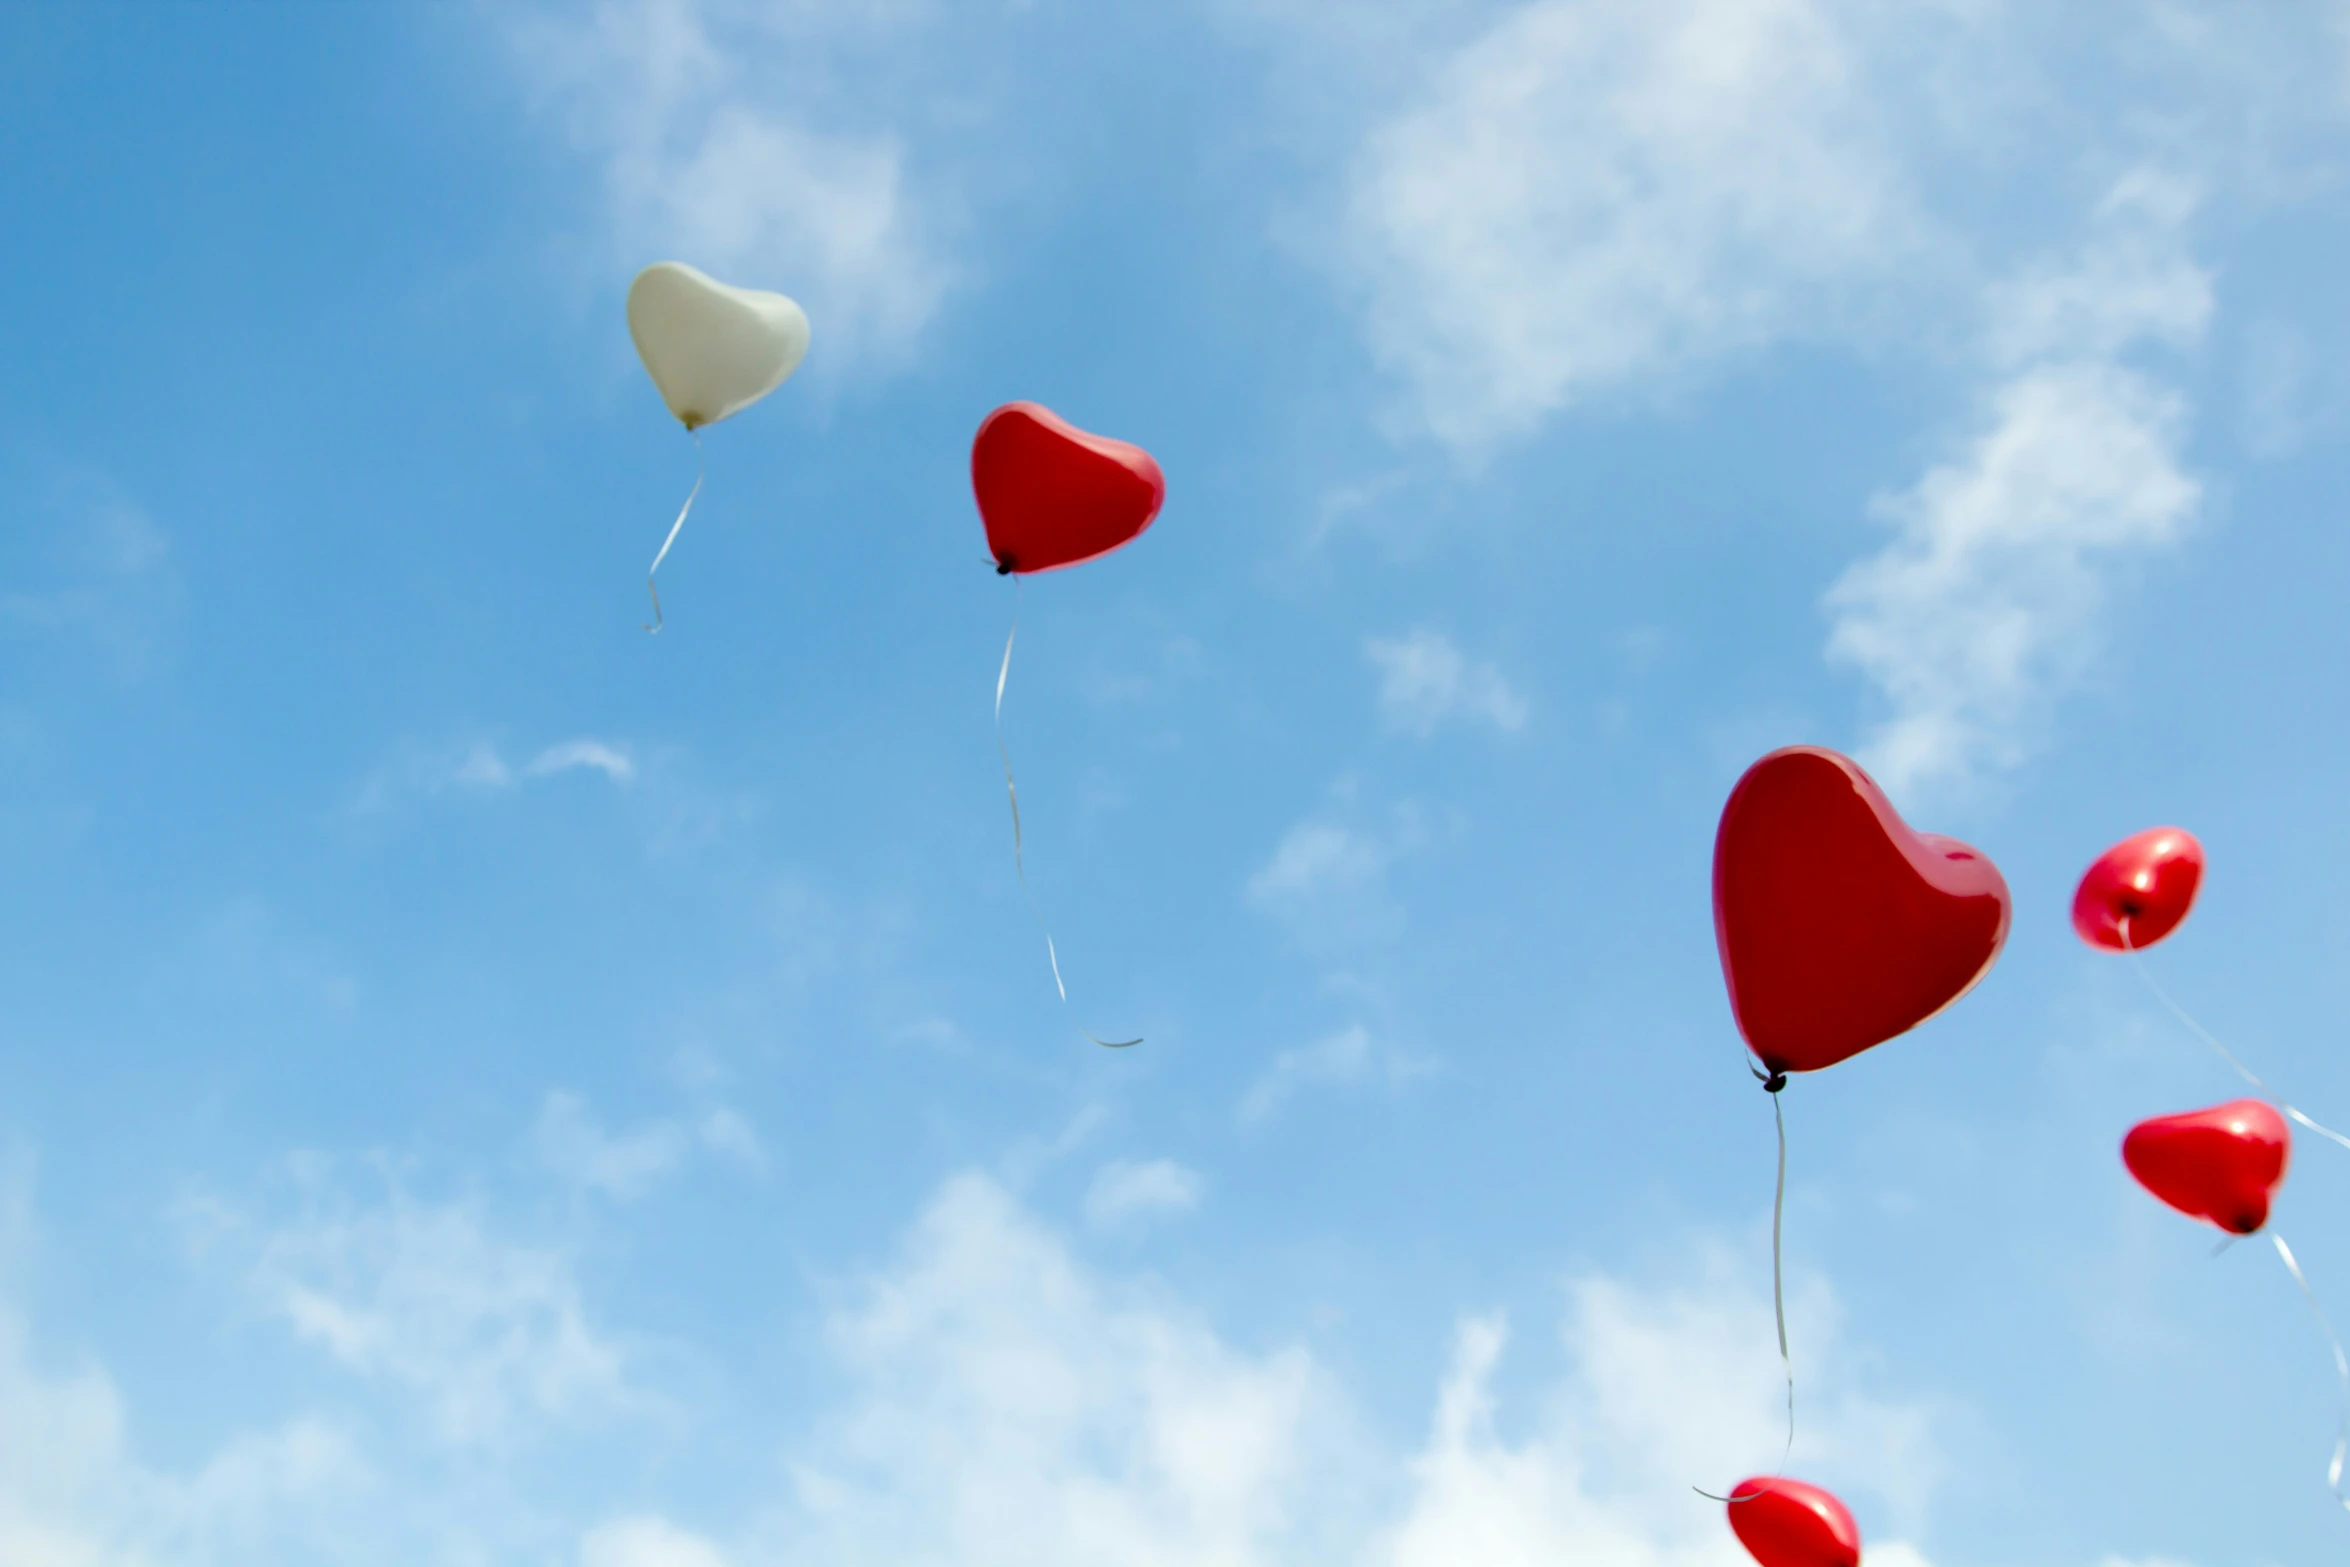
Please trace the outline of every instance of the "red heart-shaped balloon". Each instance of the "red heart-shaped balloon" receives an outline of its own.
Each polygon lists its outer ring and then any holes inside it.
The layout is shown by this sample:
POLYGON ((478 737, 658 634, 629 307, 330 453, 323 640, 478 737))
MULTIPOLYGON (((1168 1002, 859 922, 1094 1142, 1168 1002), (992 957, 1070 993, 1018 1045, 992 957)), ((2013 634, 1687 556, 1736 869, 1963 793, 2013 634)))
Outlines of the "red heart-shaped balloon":
POLYGON ((1849 1511, 1829 1492, 1800 1481, 1774 1477, 1745 1479, 1732 1491, 1726 1510, 1734 1533, 1760 1567, 1858 1567, 1862 1550, 1859 1530, 1849 1511))
POLYGON ((2078 885, 2071 913, 2076 934, 2093 946, 2111 950, 2142 949, 2167 936, 2188 914, 2197 895, 2204 866, 2204 850, 2194 835, 2176 827, 2158 827, 2140 832, 2107 849, 2088 869, 2078 885), (2127 920, 2127 942, 2123 936, 2123 921, 2127 920))
POLYGON ((1714 912, 1718 948, 1736 1021, 1754 1055, 1774 1073, 1823 1069, 1914 1027, 1958 999, 1990 970, 2008 931, 2011 897, 1991 860, 1955 839, 1912 831, 1858 764, 1824 747, 1790 747, 1761 758, 1736 784, 1723 811, 1714 852, 1714 912))
POLYGON ((981 423, 972 448, 972 482, 992 554, 1000 573, 1034 573, 1087 561, 1128 543, 1150 525, 1164 501, 1165 479, 1153 457, 1135 445, 1082 431, 1036 403, 1012 402, 996 409, 981 423))
POLYGON ((2121 1155, 2131 1174, 2156 1198, 2189 1216, 2206 1220, 2234 1234, 2251 1234, 2265 1225, 2272 1196, 2283 1180, 2290 1151, 2290 1132, 2282 1115, 2264 1100, 2242 1099, 2202 1110, 2152 1118, 2138 1123, 2125 1135, 2121 1155))

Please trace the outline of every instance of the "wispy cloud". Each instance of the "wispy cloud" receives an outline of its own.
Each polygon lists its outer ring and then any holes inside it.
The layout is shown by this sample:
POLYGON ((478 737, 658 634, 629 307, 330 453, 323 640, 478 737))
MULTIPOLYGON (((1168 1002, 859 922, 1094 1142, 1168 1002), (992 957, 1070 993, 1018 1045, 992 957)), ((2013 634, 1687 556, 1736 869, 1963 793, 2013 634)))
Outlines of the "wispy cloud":
POLYGON ((815 362, 855 367, 899 360, 937 310, 955 275, 937 233, 937 202, 922 193, 903 140, 869 98, 874 47, 899 45, 918 8, 896 4, 735 6, 694 0, 603 0, 589 7, 548 6, 498 14, 514 60, 537 107, 599 166, 616 261, 630 268, 672 254, 742 285, 782 290, 803 302, 814 321, 815 362), (839 84, 853 73, 865 94, 839 84))
POLYGON ((2191 344, 2210 312, 2209 279, 2185 254, 2181 231, 2189 206, 2172 186, 2140 176, 2117 190, 2100 219, 2106 230, 2069 263, 2036 268, 1993 294, 1989 350, 2007 369, 1966 449, 1874 509, 1897 533, 1883 551, 1852 566, 1828 591, 1830 659, 1861 671, 1891 709, 1866 746, 1867 760, 1895 790, 1963 779, 2020 762, 2036 741, 2054 701, 2079 682, 2100 649, 2104 608, 2116 567, 2180 538, 2196 513, 2202 489, 2182 465, 2188 406, 2181 396, 2119 356, 2141 343, 2191 344))
POLYGON ((1386 845, 1374 836, 1333 822, 1309 821, 1297 824, 1284 834, 1268 862, 1251 876, 1246 889, 1251 900, 1267 908, 1296 909, 1330 895, 1359 893, 1373 886, 1384 873, 1390 856, 1386 845))
POLYGON ((0 561, 8 586, 0 592, 0 624, 41 638, 70 638, 97 652, 122 678, 151 675, 160 666, 183 605, 184 593, 172 560, 169 537, 149 512, 124 486, 100 470, 76 467, 55 472, 30 500, 17 502, 21 525, 10 530, 0 561))
POLYGON ((539 1162, 566 1182, 622 1200, 638 1197, 678 1169, 696 1149, 713 1153, 756 1173, 767 1168, 764 1148, 754 1129, 737 1111, 715 1107, 692 1119, 661 1118, 627 1130, 609 1131, 579 1095, 560 1091, 548 1094, 532 1132, 532 1148, 539 1162))
POLYGON ((1168 1158, 1142 1162, 1114 1160, 1099 1169, 1088 1191, 1083 1208, 1088 1222, 1098 1229, 1129 1229, 1153 1217, 1192 1211, 1200 1201, 1206 1183, 1201 1174, 1168 1158))
POLYGON ((138 1460, 131 1409, 106 1367, 82 1357, 62 1361, 44 1354, 20 1301, 8 1293, 18 1252, 31 1244, 30 1163, 0 1160, 0 1562, 12 1567, 171 1567, 232 1560, 331 1559, 339 1530, 365 1505, 373 1476, 352 1437, 336 1425, 312 1416, 294 1416, 265 1429, 231 1432, 181 1470, 155 1468, 138 1460))
MULTIPOLYGON (((940 1191, 898 1257, 829 1322, 845 1398, 796 1451, 791 1499, 734 1545, 638 1517, 589 1539, 644 1541, 645 1557, 612 1554, 585 1567, 707 1567, 727 1561, 952 1561, 960 1567, 1075 1567, 1106 1562, 1273 1564, 1346 1560, 1385 1567, 1604 1561, 1624 1567, 1733 1567, 1745 1559, 1715 1509, 1690 1502, 1692 1477, 1727 1484, 1776 1460, 1782 1414, 1769 1307, 1704 1243, 1687 1249, 1696 1269, 1684 1286, 1658 1291, 1595 1275, 1574 1282, 1560 1332, 1568 1374, 1528 1392, 1504 1436, 1498 1374, 1509 1335, 1499 1317, 1465 1322, 1424 1443, 1396 1454, 1371 1435, 1333 1377, 1302 1348, 1239 1349, 1168 1292, 1104 1275, 991 1180, 964 1175, 940 1191)), ((1812 1385, 1805 1472, 1898 1518, 1917 1516, 1939 1473, 1924 1410, 1823 1377, 1812 1385)), ((1836 1308, 1822 1288, 1798 1286, 1795 1325, 1814 1346, 1837 1338, 1836 1308)), ((1924 1567, 1912 1548, 1886 1538, 1871 1542, 1871 1563, 1924 1567)), ((1854 1355, 1821 1353, 1821 1365, 1853 1365, 1854 1355)))
POLYGON ((1327 952, 1393 938, 1403 927, 1405 913, 1387 886, 1392 865, 1423 846, 1429 835, 1422 811, 1407 801, 1376 817, 1362 810, 1354 780, 1341 778, 1323 807, 1285 831, 1266 861, 1247 880, 1243 894, 1250 907, 1281 922, 1302 945, 1327 952))
POLYGON ((1807 0, 1532 0, 1441 61, 1419 102, 1370 134, 1351 180, 1346 253, 1374 352, 1413 387, 1423 425, 1443 440, 1471 448, 1532 427, 1545 414, 1583 399, 1675 375, 1794 331, 1816 331, 1852 287, 1894 274, 1925 234, 1842 8, 1807 0))
POLYGON ((629 746, 591 738, 578 738, 545 747, 520 762, 511 762, 497 745, 485 739, 439 752, 417 752, 369 776, 352 808, 360 816, 380 814, 407 801, 451 796, 484 798, 507 794, 527 783, 578 771, 599 773, 618 786, 634 783, 638 770, 629 746))
POLYGON ((1319 1088, 1377 1084, 1392 1087, 1435 1072, 1434 1062, 1377 1043, 1365 1026, 1356 1023, 1308 1044, 1281 1051, 1247 1089, 1238 1106, 1238 1119, 1247 1124, 1269 1119, 1297 1095, 1319 1088))
POLYGON ((613 1521, 591 1530, 581 1542, 579 1567, 729 1567, 730 1558, 712 1543, 656 1517, 647 1516, 613 1521))
POLYGON ((635 765, 627 749, 592 739, 578 739, 551 746, 541 751, 528 762, 523 770, 526 777, 543 777, 578 769, 600 771, 615 782, 626 783, 635 777, 635 765))
POLYGON ((239 1258, 254 1298, 300 1338, 357 1375, 401 1387, 421 1400, 442 1438, 460 1445, 501 1444, 546 1418, 606 1414, 634 1403, 620 1347, 592 1325, 567 1251, 506 1238, 477 1204, 420 1202, 392 1181, 373 1199, 353 1196, 314 1165, 305 1167, 306 1211, 283 1223, 269 1225, 216 1200, 192 1199, 182 1207, 183 1226, 198 1248, 239 1258))
POLYGON ((1316 1428, 1331 1413, 1324 1381, 1302 1350, 1254 1354, 1229 1347, 1184 1308, 1095 1275, 994 1182, 969 1175, 949 1182, 915 1228, 901 1258, 830 1323, 829 1334, 852 1394, 791 1467, 799 1502, 785 1528, 781 1559, 956 1562, 961 1567, 1058 1567, 1107 1562, 1254 1562, 1335 1558, 1277 1547, 1312 1536, 1294 1505, 1298 1488, 1335 1445, 1316 1428))
POLYGON ((1444 722, 1458 718, 1511 734, 1524 728, 1529 706, 1492 662, 1469 660, 1443 633, 1421 628, 1401 638, 1369 638, 1363 651, 1380 675, 1379 703, 1389 727, 1426 739, 1444 722))

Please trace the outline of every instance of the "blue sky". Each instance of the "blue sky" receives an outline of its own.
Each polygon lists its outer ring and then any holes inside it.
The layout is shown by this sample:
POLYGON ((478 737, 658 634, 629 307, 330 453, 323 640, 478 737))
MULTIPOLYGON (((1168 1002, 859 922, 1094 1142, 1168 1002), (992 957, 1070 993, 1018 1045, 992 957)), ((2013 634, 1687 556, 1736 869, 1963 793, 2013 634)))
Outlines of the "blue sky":
MULTIPOLYGON (((1721 1567, 1743 1560, 1715 1509, 1688 1495, 1775 1465, 1781 1434, 1768 1291, 1771 1128, 1723 1002, 1707 910, 1713 820, 1746 762, 1795 741, 1861 754, 1912 820, 1990 851, 2018 897, 2009 951, 1963 1007, 1787 1093, 1798 1472, 1847 1497, 1881 1567, 2220 1567, 2317 1559, 2350 1527, 2321 1484, 2336 1411, 2324 1345, 2272 1255, 2209 1240, 2130 1186, 2114 1150, 2132 1120, 2235 1096, 2236 1080, 2064 923, 2073 877, 2113 838, 2175 821, 2211 851, 2204 902, 2153 965, 2174 992, 2320 1120, 2347 1117, 2342 701, 2350 11, 1729 0, 1008 7, 670 0, 558 7, 26 6, 1 11, 0 856, 0 1558, 12 1566, 1052 1564, 1721 1567), (1072 1032, 1015 878, 988 708, 1013 591, 990 571, 964 468, 979 417, 1020 397, 1157 454, 1168 507, 1132 549, 1028 584, 1006 711, 1036 883, 1084 1026, 1149 1042, 1105 1053, 1072 1032), (662 576, 668 633, 644 636, 643 570, 694 473, 622 326, 627 279, 662 256, 803 302, 815 347, 791 384, 707 436, 710 482, 662 576)), ((2305 1145, 2276 1211, 2319 1292, 2350 1319, 2349 1162, 2305 1145)))

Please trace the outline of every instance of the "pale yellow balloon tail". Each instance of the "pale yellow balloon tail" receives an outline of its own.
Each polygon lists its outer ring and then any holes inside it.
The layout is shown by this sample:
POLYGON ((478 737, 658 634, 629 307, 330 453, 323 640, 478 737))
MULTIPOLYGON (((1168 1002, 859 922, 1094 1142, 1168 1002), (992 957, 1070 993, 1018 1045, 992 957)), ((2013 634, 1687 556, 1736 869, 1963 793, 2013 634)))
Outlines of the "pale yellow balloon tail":
MULTIPOLYGON (((1058 963, 1057 949, 1032 886, 1025 875, 1023 838, 1016 786, 1002 727, 1002 709, 1013 647, 1019 622, 1020 583, 1015 577, 1015 611, 1011 630, 1008 634, 995 692, 994 717, 997 743, 1004 768, 1014 834, 1016 872, 1032 912, 1047 943, 1048 958, 1058 994, 1073 1026, 1077 1025, 1058 963)), ((1096 1045, 1113 1049, 1129 1048, 1143 1043, 1142 1037, 1119 1041, 1105 1040, 1078 1026, 1077 1031, 1096 1045)))
POLYGON ((689 426, 697 457, 697 478, 648 572, 648 592, 656 615, 655 623, 642 625, 649 634, 658 634, 663 628, 664 622, 655 579, 659 568, 675 541, 706 478, 706 459, 697 428, 689 426))

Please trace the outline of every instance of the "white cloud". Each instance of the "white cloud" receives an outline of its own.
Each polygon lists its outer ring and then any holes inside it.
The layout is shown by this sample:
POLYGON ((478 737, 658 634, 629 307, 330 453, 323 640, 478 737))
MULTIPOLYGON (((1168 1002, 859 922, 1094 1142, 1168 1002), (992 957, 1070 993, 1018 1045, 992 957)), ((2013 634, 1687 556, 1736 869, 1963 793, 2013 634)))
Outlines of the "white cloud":
POLYGON ((670 1121, 657 1121, 632 1131, 615 1134, 606 1131, 578 1095, 556 1091, 545 1099, 532 1136, 539 1161, 566 1181, 622 1199, 639 1195, 680 1163, 691 1144, 683 1128, 670 1121))
POLYGON ((1357 1023, 1306 1045, 1281 1051, 1243 1094, 1237 1113, 1243 1122, 1256 1122, 1271 1116, 1297 1094, 1313 1088, 1378 1083, 1392 1087, 1434 1071, 1433 1063, 1375 1044, 1367 1028, 1357 1023))
POLYGON ((1373 886, 1381 879, 1390 857, 1385 845, 1371 835, 1328 821, 1304 821, 1284 834, 1269 861, 1250 878, 1246 888, 1251 901, 1268 908, 1293 908, 1326 895, 1358 893, 1373 886))
POLYGON ((2188 410, 2181 396, 2115 357, 2135 342, 2190 343, 2209 312, 2209 281, 2178 249, 2183 207, 2167 187, 2141 179, 2127 183, 2105 210, 2110 228, 2071 265, 2037 270, 1995 294, 1991 344, 1997 357, 2016 364, 1992 397, 1985 425, 1957 458, 1932 468, 1911 490, 1878 500, 1876 512, 1898 532, 1885 550, 1850 567, 1828 592, 1831 659, 1855 667, 1880 690, 1891 711, 1864 751, 1868 762, 1895 791, 2017 764, 2031 748, 2055 698, 2080 681, 2100 649, 2103 609, 2115 565, 2178 540, 2194 516, 2202 493, 2181 459, 2188 410))
POLYGON ((2186 348, 2201 339, 2214 305, 2211 276, 2183 251, 2179 238, 2198 205, 2193 188, 2156 170, 2138 170, 2119 181, 2098 206, 2096 231, 2074 254, 2035 263, 1989 289, 1989 347, 1995 361, 2012 366, 2050 357, 2107 360, 2143 342, 2186 348))
POLYGON ((835 86, 860 44, 892 39, 913 7, 887 4, 730 6, 698 0, 605 0, 589 9, 550 6, 502 20, 516 64, 539 107, 561 123, 575 146, 600 164, 616 261, 631 268, 671 254, 738 284, 778 289, 802 301, 814 322, 815 363, 898 359, 933 316, 955 275, 934 234, 933 204, 918 193, 900 136, 873 124, 873 105, 835 86), (839 122, 823 123, 816 106, 829 101, 839 122))
POLYGON ((1245 901, 1258 912, 1280 921, 1303 946, 1328 954, 1394 938, 1404 926, 1404 910, 1388 889, 1389 870, 1397 861, 1426 845, 1431 832, 1424 812, 1409 800, 1391 806, 1380 820, 1361 808, 1354 779, 1341 777, 1323 808, 1288 829, 1244 886, 1245 901))
POLYGON ((13 1315, 0 1314, 0 1561, 33 1563, 45 1567, 92 1567, 124 1560, 103 1537, 118 1532, 105 1526, 107 1512, 122 1505, 122 1416, 115 1390, 105 1376, 90 1370, 54 1377, 43 1376, 30 1363, 22 1327, 13 1315))
POLYGON ((0 559, 0 575, 9 585, 0 595, 0 623, 42 638, 72 637, 95 647, 123 678, 151 675, 163 660, 167 640, 182 607, 185 593, 171 559, 170 540, 148 510, 112 477, 96 469, 72 468, 56 472, 29 501, 11 508, 24 513, 0 559))
MULTIPOLYGON (((172 1567, 224 1561, 280 1560, 266 1547, 287 1544, 296 1560, 340 1560, 330 1520, 362 1498, 372 1477, 348 1437, 325 1421, 298 1417, 266 1430, 231 1433, 184 1473, 154 1469, 135 1458, 125 1402, 105 1367, 87 1360, 61 1364, 43 1355, 17 1302, 0 1287, 0 1563, 10 1567, 172 1567)), ((10 1158, 0 1170, 0 1286, 12 1281, 20 1254, 33 1250, 29 1163, 10 1158)))
POLYGON ((954 1564, 958 1567, 1160 1567, 1328 1559, 1307 1547, 1316 1523, 1299 1504, 1331 1451, 1331 1392, 1305 1352, 1289 1348, 1258 1355, 1233 1349, 1178 1305, 1093 1276, 992 1181, 971 1175, 949 1182, 918 1225, 901 1261, 832 1322, 830 1335, 855 1388, 848 1405, 793 1470, 798 1498, 782 1559, 954 1564))
POLYGON ((1899 268, 1923 234, 1849 29, 1826 0, 1532 0, 1443 61, 1422 103, 1373 132, 1352 180, 1347 229, 1373 351, 1414 386, 1428 429, 1468 448, 1532 427, 1544 414, 1590 396, 1677 373, 1849 312, 1850 292, 1899 268))
POLYGON ((475 1205, 419 1203, 393 1183, 376 1203, 354 1202, 311 1170, 309 1211, 281 1227, 261 1231, 249 1218, 215 1202, 191 1201, 182 1214, 192 1238, 207 1246, 229 1245, 246 1254, 249 1283, 266 1310, 286 1320, 296 1335, 357 1374, 396 1385, 421 1399, 443 1439, 465 1445, 506 1441, 530 1421, 607 1412, 635 1403, 619 1348, 590 1324, 570 1257, 560 1249, 508 1240, 495 1233, 475 1205))
POLYGON ((138 1567, 250 1559, 263 1542, 307 1541, 314 1549, 333 1539, 326 1520, 361 1493, 369 1475, 344 1435, 318 1422, 298 1420, 274 1431, 233 1437, 188 1475, 159 1472, 137 1463, 130 1451, 122 1402, 111 1378, 95 1366, 53 1373, 37 1365, 19 1318, 0 1306, 0 1562, 9 1567, 138 1567))
MULTIPOLYGON (((1720 1508, 1692 1502, 1691 1485, 1722 1492, 1743 1476, 1777 1466, 1783 1440, 1783 1396, 1767 1300, 1743 1288, 1724 1257, 1698 1246, 1699 1274, 1673 1289, 1650 1292, 1599 1276, 1575 1283, 1561 1338, 1575 1368, 1521 1440, 1498 1436, 1494 1379, 1508 1335, 1494 1318, 1464 1324, 1427 1444, 1413 1464, 1411 1505, 1382 1560, 1403 1567, 1478 1560, 1500 1567, 1567 1561, 1740 1567, 1748 1560, 1724 1526, 1720 1508)), ((1880 1401, 1814 1374, 1804 1381, 1804 1418, 1793 1471, 1854 1499, 1862 1493, 1883 1499, 1892 1515, 1916 1515, 1938 1476, 1924 1409, 1880 1401)), ((1824 1289, 1801 1291, 1790 1322, 1808 1365, 1834 1365, 1837 1311, 1824 1289)), ((1870 1545, 1869 1560, 1886 1564, 1906 1554, 1896 1543, 1870 1545)))
POLYGON ((731 1161, 744 1170, 761 1175, 768 1169, 768 1159, 764 1142, 747 1118, 730 1108, 719 1106, 702 1113, 694 1128, 696 1137, 707 1150, 731 1161))
POLYGON ((629 746, 586 737, 545 746, 522 765, 510 763, 497 745, 481 739, 460 749, 414 754, 372 775, 360 791, 352 809, 361 816, 383 813, 408 800, 449 796, 492 797, 512 792, 527 782, 582 769, 601 773, 615 785, 626 786, 635 780, 636 766, 629 746))
POLYGON ((1086 1218, 1098 1229, 1121 1229, 1158 1215, 1187 1212, 1197 1207, 1206 1183, 1200 1173, 1169 1159, 1159 1159, 1145 1162, 1113 1161, 1099 1169, 1085 1199, 1086 1218))
POLYGON ((711 1542, 681 1530, 658 1518, 642 1517, 609 1522, 591 1531, 582 1541, 579 1567, 729 1567, 729 1558, 711 1542))
POLYGON ((765 1151, 755 1131, 739 1113, 724 1107, 710 1109, 691 1124, 674 1118, 658 1119, 628 1131, 609 1132, 578 1094, 559 1091, 548 1094, 533 1129, 532 1146, 540 1163, 567 1182, 623 1200, 640 1196, 676 1169, 698 1145, 754 1172, 766 1169, 765 1151))
POLYGON ((616 783, 626 783, 634 777, 635 767, 627 748, 592 739, 577 739, 550 746, 540 752, 524 769, 526 776, 542 777, 576 769, 600 771, 616 783))
POLYGON ((1425 738, 1450 717, 1482 722, 1504 732, 1516 732, 1525 726, 1528 704, 1491 662, 1468 660, 1448 638, 1433 630, 1421 629, 1399 638, 1372 638, 1365 643, 1365 655, 1381 674, 1379 702, 1391 728, 1425 738))
MULTIPOLYGON (((1694 1246, 1692 1276, 1663 1291, 1592 1276, 1572 1285, 1560 1335, 1571 1370, 1557 1382, 1516 1393, 1524 1408, 1501 1436, 1503 1326, 1491 1318, 1466 1323, 1425 1445, 1399 1454, 1372 1438, 1330 1377, 1302 1348, 1236 1349, 1177 1299, 1094 1271, 995 1182, 970 1175, 949 1182, 920 1221, 902 1256, 834 1317, 828 1331, 849 1381, 844 1402, 798 1450, 792 1501, 726 1548, 643 1519, 632 1525, 679 1564, 886 1561, 916 1567, 1270 1567, 1342 1561, 1389 1567, 1607 1562, 1613 1567, 1746 1567, 1719 1509, 1690 1496, 1690 1484, 1727 1485, 1778 1460, 1781 1392, 1768 1305, 1713 1247, 1694 1246)), ((1871 1397, 1824 1375, 1808 1381, 1799 1468, 1879 1518, 1915 1515, 1937 1479, 1924 1410, 1871 1397)), ((1794 1326, 1819 1365, 1844 1365, 1833 1303, 1822 1288, 1796 1291, 1794 1326)), ((1886 1540, 1870 1545, 1871 1567, 1925 1567, 1914 1549, 1886 1540)), ((615 1554, 582 1567, 637 1567, 637 1558, 615 1554)))

